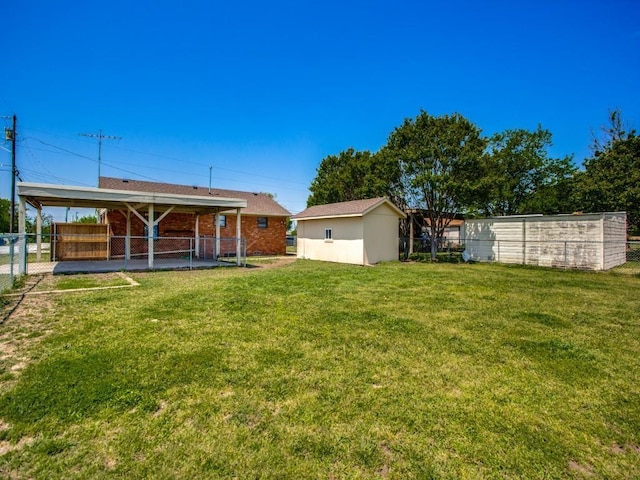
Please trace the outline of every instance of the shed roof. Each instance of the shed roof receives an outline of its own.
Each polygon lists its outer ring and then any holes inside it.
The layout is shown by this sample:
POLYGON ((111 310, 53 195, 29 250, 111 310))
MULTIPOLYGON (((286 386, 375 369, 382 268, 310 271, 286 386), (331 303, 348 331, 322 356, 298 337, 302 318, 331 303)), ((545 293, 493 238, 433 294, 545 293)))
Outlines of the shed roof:
POLYGON ((399 209, 386 197, 377 197, 375 198, 313 206, 293 216, 292 219, 297 220, 304 220, 324 218, 343 217, 356 217, 363 216, 383 204, 387 204, 397 213, 398 217, 403 217, 404 213, 399 209))
POLYGON ((242 215, 279 216, 290 216, 291 214, 268 194, 263 193, 228 190, 215 188, 209 189, 208 187, 184 185, 106 177, 99 177, 99 189, 109 189, 128 190, 144 192, 152 192, 158 194, 183 195, 213 199, 227 197, 244 200, 247 206, 242 211, 242 215))

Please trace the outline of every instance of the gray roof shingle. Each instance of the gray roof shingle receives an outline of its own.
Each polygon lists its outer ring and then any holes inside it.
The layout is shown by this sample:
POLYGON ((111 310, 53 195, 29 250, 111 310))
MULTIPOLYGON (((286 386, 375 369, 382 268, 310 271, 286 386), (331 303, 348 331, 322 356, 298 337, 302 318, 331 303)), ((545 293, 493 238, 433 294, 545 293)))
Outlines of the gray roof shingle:
POLYGON ((126 190, 167 194, 187 195, 216 196, 227 198, 232 198, 243 199, 247 201, 247 207, 242 209, 242 215, 279 216, 285 216, 287 217, 291 215, 288 211, 267 194, 214 188, 211 189, 210 194, 208 187, 192 186, 164 183, 135 180, 107 177, 99 177, 99 188, 119 190, 126 190))
POLYGON ((293 220, 300 220, 312 218, 334 217, 347 216, 360 216, 365 214, 370 210, 385 202, 389 202, 402 216, 402 213, 385 197, 377 197, 375 198, 360 200, 313 206, 291 217, 293 220))

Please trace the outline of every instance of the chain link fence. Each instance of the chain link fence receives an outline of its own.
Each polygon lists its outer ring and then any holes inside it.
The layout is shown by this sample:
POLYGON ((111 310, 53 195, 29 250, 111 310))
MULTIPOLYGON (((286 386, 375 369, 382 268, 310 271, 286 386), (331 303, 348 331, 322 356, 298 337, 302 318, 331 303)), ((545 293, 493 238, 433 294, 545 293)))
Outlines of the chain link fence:
MULTIPOLYGON (((77 272, 135 270, 148 269, 148 265, 150 245, 147 237, 122 237, 98 235, 42 235, 39 243, 36 235, 0 234, 0 292, 11 288, 17 278, 24 274, 67 273, 77 272)), ((205 237, 194 238, 188 237, 158 237, 152 241, 154 268, 202 268, 223 265, 237 265, 246 266, 246 239, 205 237)))
POLYGON ((4 291, 11 288, 23 269, 20 268, 22 261, 23 265, 26 260, 25 256, 20 254, 24 249, 24 237, 16 234, 4 234, 0 236, 0 291, 4 291))
POLYGON ((601 270, 606 270, 628 262, 640 262, 640 242, 606 242, 584 241, 521 241, 462 239, 465 253, 470 260, 485 262, 514 263, 519 264, 566 268, 601 270))
MULTIPOLYGON (((455 242, 445 240, 439 241, 437 250, 442 259, 448 259, 455 255, 461 262, 464 254, 469 261, 510 263, 568 268, 606 270, 625 263, 640 263, 640 241, 614 242, 558 241, 527 241, 489 240, 463 239, 455 242)), ((430 257, 431 245, 429 239, 415 238, 412 242, 412 255, 409 255, 410 239, 400 238, 400 257, 417 259, 430 257)))
POLYGON ((640 262, 640 241, 631 241, 627 243, 626 256, 626 262, 640 262))

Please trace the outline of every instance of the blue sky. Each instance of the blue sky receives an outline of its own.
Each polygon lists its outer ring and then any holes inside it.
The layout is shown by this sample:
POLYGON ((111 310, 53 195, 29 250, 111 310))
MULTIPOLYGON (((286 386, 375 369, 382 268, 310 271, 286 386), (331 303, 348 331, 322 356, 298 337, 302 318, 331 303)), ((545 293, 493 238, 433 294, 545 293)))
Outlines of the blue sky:
MULTIPOLYGON (((4 62, 0 70, 0 115, 18 115, 18 167, 25 181, 95 186, 97 181, 97 141, 77 134, 103 132, 123 139, 103 141, 102 175, 208 186, 210 165, 213 169, 213 187, 270 192, 293 214, 305 208, 309 186, 323 157, 349 148, 378 150, 394 128, 423 109, 432 114, 462 113, 488 134, 512 128, 534 129, 539 124, 553 132, 553 156, 574 155, 578 165, 588 154, 592 131, 604 123, 609 109, 619 107, 628 121, 640 129, 640 0, 580 1, 322 1, 219 2, 215 1, 25 1, 3 3, 2 18, 4 62)), ((10 196, 9 153, 0 149, 0 198, 10 196)))

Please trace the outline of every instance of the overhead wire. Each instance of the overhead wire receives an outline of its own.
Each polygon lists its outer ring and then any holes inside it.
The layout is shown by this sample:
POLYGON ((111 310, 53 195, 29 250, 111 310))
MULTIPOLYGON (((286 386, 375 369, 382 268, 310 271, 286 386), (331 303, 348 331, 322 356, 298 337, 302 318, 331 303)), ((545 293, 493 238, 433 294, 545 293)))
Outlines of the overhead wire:
MULTIPOLYGON (((244 175, 271 179, 279 182, 283 182, 301 185, 307 187, 306 183, 296 181, 288 179, 239 170, 229 168, 214 164, 197 162, 183 159, 181 158, 133 149, 128 148, 116 145, 110 145, 109 148, 125 151, 142 155, 145 155, 197 166, 205 168, 212 166, 217 170, 221 170, 244 175)), ((31 128, 24 128, 24 130, 33 131, 76 141, 82 140, 79 138, 62 136, 58 134, 54 134, 40 130, 31 128)), ((95 158, 90 160, 96 162, 95 158)), ((87 144, 87 139, 83 141, 87 144)))
MULTIPOLYGON (((80 185, 86 184, 52 174, 37 158, 33 151, 41 151, 46 153, 72 156, 90 161, 97 164, 98 160, 94 158, 54 144, 32 136, 21 138, 21 145, 28 150, 30 155, 48 175, 43 175, 35 170, 23 169, 30 176, 47 180, 53 178, 59 181, 80 185), (28 143, 30 139, 55 150, 40 149, 28 143)), ((268 189, 274 188, 300 192, 308 190, 304 183, 271 176, 245 172, 214 165, 214 169, 246 175, 243 183, 262 187, 268 189), (278 185, 267 184, 263 182, 254 182, 246 180, 246 176, 263 178, 278 181, 278 185), (305 189, 281 185, 284 183, 305 185, 305 189)), ((120 167, 116 164, 132 165, 142 169, 151 168, 155 171, 162 171, 170 173, 177 173, 201 178, 205 175, 159 167, 153 167, 130 162, 107 161, 101 160, 102 165, 130 175, 134 177, 161 183, 163 180, 143 174, 137 171, 120 167)), ((165 159, 206 168, 212 167, 211 165, 158 154, 125 148, 112 145, 112 148, 148 156, 165 159)), ((282 202, 291 205, 306 207, 306 203, 298 200, 279 200, 282 202)), ((233 181, 238 179, 217 176, 217 180, 233 181)), ((28 129, 34 131, 39 131, 34 129, 28 129)))
MULTIPOLYGON (((85 159, 97 164, 98 162, 96 159, 44 141, 35 137, 26 137, 24 140, 32 139, 42 144, 60 151, 67 155, 74 156, 85 159)), ((119 167, 112 164, 117 163, 122 163, 130 165, 132 162, 126 162, 108 161, 110 162, 101 161, 101 164, 122 172, 127 173, 136 177, 142 178, 156 182, 162 183, 161 179, 156 178, 141 174, 141 173, 119 167)), ((166 171, 172 173, 178 173, 200 177, 203 175, 193 174, 187 172, 161 168, 162 167, 153 167, 154 170, 166 171)), ((276 186, 262 183, 247 181, 245 179, 244 183, 254 185, 271 188, 276 186)), ((303 191, 299 188, 277 185, 277 188, 296 191, 303 191)), ((233 179, 222 177, 217 177, 222 180, 233 180, 233 179)), ((272 177, 257 175, 266 178, 271 178, 277 180, 275 177, 272 177)), ((147 168, 151 168, 148 167, 137 164, 138 167, 147 168)), ((184 162, 195 164, 195 162, 184 162)), ((230 168, 225 170, 233 171, 230 168)), ((203 164, 198 164, 201 166, 206 166, 203 164)), ((56 152, 47 152, 51 154, 56 152)), ((171 157, 162 157, 168 159, 171 157)))
POLYGON ((144 152, 120 147, 116 145, 112 145, 111 148, 127 151, 134 153, 146 155, 169 160, 176 161, 187 164, 208 168, 209 166, 213 166, 218 170, 228 171, 232 173, 239 173, 239 174, 255 176, 280 181, 302 185, 306 185, 304 183, 282 178, 259 174, 251 172, 251 173, 219 166, 220 165, 213 165, 197 162, 190 161, 174 157, 166 156, 148 152, 144 152))

